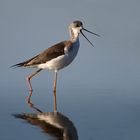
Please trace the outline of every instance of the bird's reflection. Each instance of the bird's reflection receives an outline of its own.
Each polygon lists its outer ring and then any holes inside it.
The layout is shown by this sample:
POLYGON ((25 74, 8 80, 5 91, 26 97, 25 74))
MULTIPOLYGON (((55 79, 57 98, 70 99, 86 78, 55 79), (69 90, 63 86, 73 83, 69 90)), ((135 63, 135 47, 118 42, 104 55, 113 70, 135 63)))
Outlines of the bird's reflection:
POLYGON ((46 113, 37 108, 36 106, 32 104, 33 105, 29 106, 37 111, 37 113, 30 113, 14 114, 15 118, 17 118, 25 120, 29 123, 33 125, 39 126, 43 131, 43 132, 48 134, 57 140, 78 140, 78 138, 77 131, 72 121, 67 117, 61 113, 59 112, 48 112, 46 113))

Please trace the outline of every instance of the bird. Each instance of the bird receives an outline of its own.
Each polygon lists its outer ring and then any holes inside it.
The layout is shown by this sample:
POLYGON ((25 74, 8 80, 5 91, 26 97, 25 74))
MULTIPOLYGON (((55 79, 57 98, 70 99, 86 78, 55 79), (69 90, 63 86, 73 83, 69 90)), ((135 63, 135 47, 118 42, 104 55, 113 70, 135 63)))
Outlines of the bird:
POLYGON ((57 109, 56 100, 56 95, 57 79, 59 70, 63 69, 64 68, 69 65, 73 61, 77 54, 79 49, 80 44, 79 39, 79 35, 82 34, 87 41, 94 47, 94 46, 84 34, 83 31, 89 32, 90 33, 99 37, 101 35, 99 35, 84 28, 82 22, 78 20, 74 21, 69 25, 69 27, 70 39, 68 40, 63 41, 54 45, 35 56, 23 62, 14 65, 11 67, 22 67, 37 68, 37 70, 32 73, 28 76, 27 77, 27 82, 30 93, 29 97, 28 98, 28 103, 31 103, 30 99, 32 95, 33 87, 32 89, 31 79, 40 72, 45 69, 54 71, 54 80, 53 84, 54 102, 54 111, 58 110, 57 109))

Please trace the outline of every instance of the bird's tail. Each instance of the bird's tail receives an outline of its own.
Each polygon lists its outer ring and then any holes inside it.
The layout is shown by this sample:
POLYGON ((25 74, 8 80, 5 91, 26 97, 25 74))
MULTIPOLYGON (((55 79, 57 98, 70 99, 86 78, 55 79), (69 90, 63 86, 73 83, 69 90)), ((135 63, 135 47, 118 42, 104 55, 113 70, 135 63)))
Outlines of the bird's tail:
POLYGON ((10 66, 12 68, 21 67, 25 66, 25 62, 23 62, 10 66))
POLYGON ((37 57, 38 57, 38 55, 26 61, 10 66, 15 68, 18 67, 28 67, 29 65, 29 68, 31 64, 30 63, 31 61, 37 57))

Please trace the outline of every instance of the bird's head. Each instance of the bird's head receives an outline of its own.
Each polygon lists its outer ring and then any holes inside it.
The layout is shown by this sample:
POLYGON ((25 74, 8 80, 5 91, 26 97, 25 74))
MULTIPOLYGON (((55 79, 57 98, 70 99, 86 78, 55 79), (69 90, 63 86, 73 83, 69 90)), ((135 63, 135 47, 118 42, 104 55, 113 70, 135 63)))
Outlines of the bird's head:
POLYGON ((70 33, 72 38, 74 39, 77 38, 80 33, 84 36, 89 43, 94 47, 94 46, 89 40, 83 33, 83 30, 90 33, 99 37, 99 35, 88 30, 83 27, 83 23, 82 22, 77 20, 77 21, 72 22, 69 26, 70 33))

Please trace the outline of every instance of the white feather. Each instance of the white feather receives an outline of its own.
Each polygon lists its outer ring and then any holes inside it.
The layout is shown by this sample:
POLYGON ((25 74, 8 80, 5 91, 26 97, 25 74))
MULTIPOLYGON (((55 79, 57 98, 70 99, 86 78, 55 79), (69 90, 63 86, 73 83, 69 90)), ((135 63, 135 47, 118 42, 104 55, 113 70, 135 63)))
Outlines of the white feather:
POLYGON ((71 44, 72 46, 71 45, 72 49, 70 50, 68 50, 66 46, 65 49, 65 54, 57 57, 51 60, 46 62, 47 63, 40 64, 36 67, 43 69, 58 70, 63 68, 70 64, 74 59, 76 56, 78 52, 79 48, 79 39, 77 39, 76 42, 75 42, 71 44))

